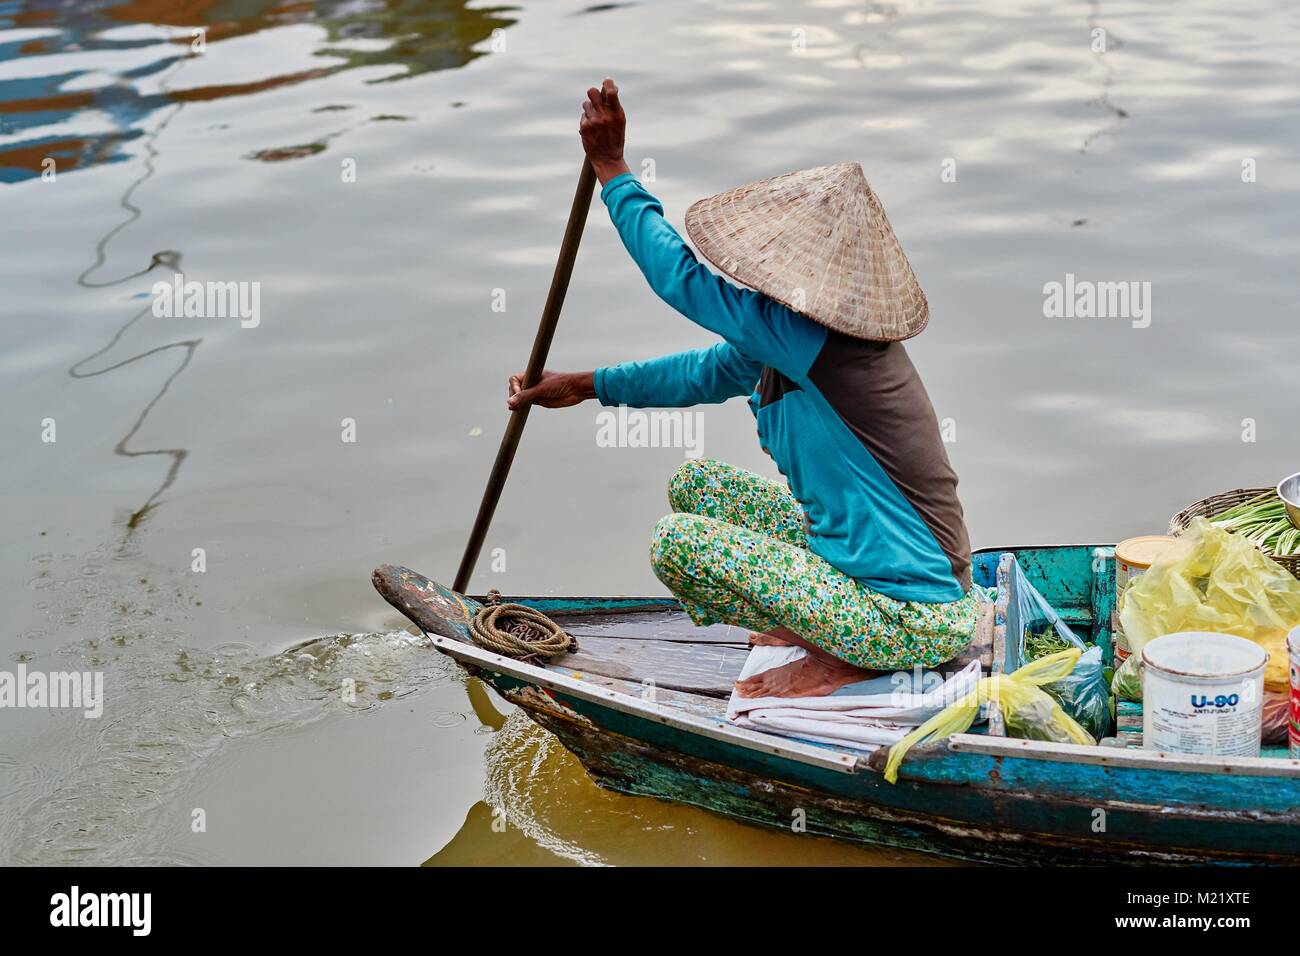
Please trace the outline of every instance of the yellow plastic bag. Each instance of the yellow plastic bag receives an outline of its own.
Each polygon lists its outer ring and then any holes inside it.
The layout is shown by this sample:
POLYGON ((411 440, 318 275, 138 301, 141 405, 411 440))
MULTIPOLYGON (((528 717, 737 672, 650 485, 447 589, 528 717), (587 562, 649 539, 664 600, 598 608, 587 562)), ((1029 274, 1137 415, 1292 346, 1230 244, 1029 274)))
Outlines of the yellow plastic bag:
POLYGON ((1138 655, 1149 640, 1168 634, 1185 631, 1205 631, 1237 635, 1261 645, 1270 655, 1264 678, 1270 689, 1281 690, 1288 686, 1288 656, 1285 646, 1286 634, 1300 623, 1300 581, 1245 539, 1213 526, 1204 518, 1196 518, 1184 535, 1192 544, 1192 551, 1180 560, 1154 563, 1148 571, 1131 583, 1122 597, 1120 618, 1133 654, 1138 655))
POLYGON ((1063 679, 1071 673, 1082 654, 1080 649, 1072 648, 1030 662, 1011 674, 1000 674, 981 679, 974 690, 927 721, 891 747, 885 771, 886 781, 896 783, 898 769, 908 750, 918 743, 936 741, 967 730, 973 722, 983 704, 994 703, 999 707, 1008 736, 1095 746, 1095 739, 1064 711, 1056 701, 1038 687, 1063 679))

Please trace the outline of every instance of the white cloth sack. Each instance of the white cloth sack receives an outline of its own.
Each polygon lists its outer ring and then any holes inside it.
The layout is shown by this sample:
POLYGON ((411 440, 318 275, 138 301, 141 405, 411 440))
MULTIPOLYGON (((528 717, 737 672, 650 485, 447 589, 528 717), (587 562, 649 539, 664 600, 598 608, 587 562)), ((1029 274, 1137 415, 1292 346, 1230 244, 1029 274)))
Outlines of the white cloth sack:
MULTIPOLYGON (((914 672, 902 671, 850 684, 827 696, 798 698, 743 698, 733 689, 727 712, 728 719, 740 727, 821 742, 870 749, 895 743, 914 728, 973 690, 982 673, 978 661, 974 661, 945 680, 935 671, 921 671, 919 683, 914 672)), ((737 680, 742 680, 805 657, 807 652, 799 647, 758 645, 751 650, 737 680)))

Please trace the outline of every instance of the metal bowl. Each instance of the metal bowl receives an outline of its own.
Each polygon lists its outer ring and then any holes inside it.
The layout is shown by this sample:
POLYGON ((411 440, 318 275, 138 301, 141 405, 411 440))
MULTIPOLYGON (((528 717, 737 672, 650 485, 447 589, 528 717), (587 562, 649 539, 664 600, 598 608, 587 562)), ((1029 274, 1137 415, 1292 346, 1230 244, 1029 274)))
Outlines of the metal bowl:
POLYGON ((1291 522, 1296 528, 1300 528, 1300 471, 1284 479, 1278 483, 1276 490, 1279 497, 1283 502, 1291 522))

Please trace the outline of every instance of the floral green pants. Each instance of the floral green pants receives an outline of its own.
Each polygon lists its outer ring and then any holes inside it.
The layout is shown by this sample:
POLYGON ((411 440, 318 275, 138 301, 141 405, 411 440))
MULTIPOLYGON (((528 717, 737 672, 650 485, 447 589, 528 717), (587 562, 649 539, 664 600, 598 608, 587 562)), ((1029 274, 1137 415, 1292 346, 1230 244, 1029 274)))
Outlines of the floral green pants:
POLYGON ((933 667, 954 658, 968 645, 974 633, 978 611, 974 591, 954 603, 936 604, 897 600, 872 591, 809 550, 803 512, 785 486, 718 461, 703 459, 688 461, 671 477, 668 500, 674 512, 657 522, 650 558, 656 575, 673 592, 696 624, 728 623, 760 632, 783 626, 840 659, 869 669, 898 669, 918 665, 933 667))

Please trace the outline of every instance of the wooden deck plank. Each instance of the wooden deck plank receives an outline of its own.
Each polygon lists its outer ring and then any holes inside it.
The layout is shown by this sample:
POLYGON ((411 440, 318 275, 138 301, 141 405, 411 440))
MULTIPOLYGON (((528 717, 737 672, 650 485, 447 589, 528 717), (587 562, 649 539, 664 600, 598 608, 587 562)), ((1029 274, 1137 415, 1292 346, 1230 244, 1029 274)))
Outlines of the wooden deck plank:
POLYGON ((703 627, 696 626, 682 610, 654 610, 626 613, 576 614, 552 613, 552 617, 569 633, 580 640, 586 635, 634 640, 654 640, 701 644, 713 644, 747 646, 749 631, 743 628, 720 624, 703 627))
POLYGON ((579 644, 579 652, 567 655, 555 662, 573 671, 617 678, 639 684, 651 680, 657 688, 721 697, 729 695, 748 654, 747 647, 685 643, 661 640, 634 639, 575 634, 579 644))

